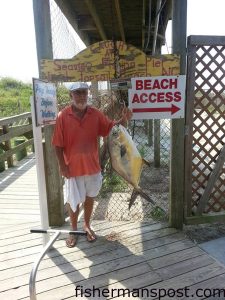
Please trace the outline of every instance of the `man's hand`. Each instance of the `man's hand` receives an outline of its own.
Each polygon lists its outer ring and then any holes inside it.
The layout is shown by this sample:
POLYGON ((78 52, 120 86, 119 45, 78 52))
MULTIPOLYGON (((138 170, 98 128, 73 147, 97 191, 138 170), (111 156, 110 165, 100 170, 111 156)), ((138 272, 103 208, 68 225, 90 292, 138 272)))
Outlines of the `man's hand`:
POLYGON ((131 110, 129 108, 125 107, 124 107, 122 111, 122 117, 116 122, 119 124, 123 125, 125 127, 127 126, 127 122, 131 120, 133 114, 131 110))
POLYGON ((133 115, 133 113, 128 107, 124 107, 122 113, 122 117, 123 117, 127 120, 125 121, 130 121, 133 115))
POLYGON ((68 165, 65 164, 65 162, 63 154, 63 148, 56 146, 55 147, 56 155, 57 157, 60 170, 61 175, 67 178, 69 178, 69 170, 68 165))
POLYGON ((67 165, 65 164, 60 164, 60 171, 61 175, 67 178, 69 178, 69 169, 67 165))

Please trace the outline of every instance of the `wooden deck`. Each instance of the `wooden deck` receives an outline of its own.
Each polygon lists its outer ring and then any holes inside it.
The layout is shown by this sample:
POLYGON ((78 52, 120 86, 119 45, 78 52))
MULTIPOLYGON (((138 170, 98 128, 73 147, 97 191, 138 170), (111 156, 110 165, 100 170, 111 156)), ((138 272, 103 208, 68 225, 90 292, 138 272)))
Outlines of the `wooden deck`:
MULTIPOLYGON (((167 224, 153 223, 95 221, 93 225, 99 238, 95 243, 88 243, 84 237, 80 237, 76 248, 70 249, 65 246, 64 236, 54 243, 54 247, 43 260, 39 268, 36 287, 38 300, 79 299, 108 299, 113 298, 128 299, 160 299, 156 294, 146 295, 152 289, 163 289, 170 290, 170 296, 161 297, 161 299, 206 299, 206 297, 197 297, 194 292, 199 288, 203 289, 224 288, 225 276, 225 267, 217 262, 211 257, 185 237, 183 233, 167 226, 167 224), (95 296, 75 296, 75 288, 79 286, 90 289, 95 288, 95 296), (181 295, 181 289, 179 294, 173 295, 173 290, 186 288, 187 286, 189 298, 181 295), (125 289, 126 293, 123 297, 123 290, 120 290, 120 296, 118 296, 119 289, 125 289), (140 289, 139 294, 135 293, 134 289, 140 289), (104 294, 98 297, 99 290, 104 294), (133 290, 133 294, 127 295, 133 290)), ((42 249, 42 238, 40 234, 30 234, 29 230, 40 225, 35 159, 31 157, 19 163, 18 167, 12 168, 0 174, 0 226, 1 230, 0 243, 0 299, 14 300, 23 299, 29 299, 29 291, 28 286, 29 276, 33 263, 42 249)), ((220 298, 214 296, 208 299, 225 299, 224 295, 220 298)))

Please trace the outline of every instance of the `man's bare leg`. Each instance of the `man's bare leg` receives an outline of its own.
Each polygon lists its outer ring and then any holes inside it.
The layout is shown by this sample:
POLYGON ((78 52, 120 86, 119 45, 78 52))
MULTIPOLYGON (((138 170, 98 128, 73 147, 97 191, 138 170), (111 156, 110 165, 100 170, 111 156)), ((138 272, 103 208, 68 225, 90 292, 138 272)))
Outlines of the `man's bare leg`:
POLYGON ((84 204, 84 223, 83 227, 85 232, 86 230, 87 234, 87 240, 91 242, 96 240, 96 236, 94 232, 91 228, 90 225, 90 221, 93 210, 94 202, 94 198, 90 197, 86 197, 84 204))
POLYGON ((71 205, 67 204, 68 206, 68 211, 70 218, 70 219, 72 230, 77 230, 77 224, 79 212, 79 206, 78 204, 76 210, 74 213, 70 206, 71 205))
MULTIPOLYGON (((67 204, 68 206, 68 211, 70 218, 70 219, 72 230, 77 230, 77 224, 79 212, 79 205, 77 205, 77 208, 75 212, 74 213, 70 206, 71 205, 67 204)), ((70 248, 75 246, 77 241, 77 236, 70 234, 67 240, 66 241, 66 246, 70 248)))

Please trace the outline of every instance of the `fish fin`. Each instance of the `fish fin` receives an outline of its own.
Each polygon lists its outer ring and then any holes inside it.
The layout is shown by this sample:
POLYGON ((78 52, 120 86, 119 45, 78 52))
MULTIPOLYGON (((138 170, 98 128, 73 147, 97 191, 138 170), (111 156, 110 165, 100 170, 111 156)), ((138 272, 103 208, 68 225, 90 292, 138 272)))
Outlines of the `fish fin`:
POLYGON ((120 154, 122 158, 126 153, 127 151, 126 152, 126 147, 123 145, 121 145, 120 150, 120 154))
POLYGON ((145 193, 139 188, 134 188, 134 190, 131 197, 129 204, 129 210, 135 201, 138 195, 142 196, 143 198, 149 202, 151 202, 154 206, 155 204, 155 202, 145 193))
POLYGON ((151 202, 154 206, 155 204, 155 202, 145 193, 139 188, 140 189, 136 189, 137 193, 141 195, 143 198, 149 202, 151 202))
POLYGON ((150 167, 151 166, 150 162, 143 158, 142 159, 143 163, 150 167))

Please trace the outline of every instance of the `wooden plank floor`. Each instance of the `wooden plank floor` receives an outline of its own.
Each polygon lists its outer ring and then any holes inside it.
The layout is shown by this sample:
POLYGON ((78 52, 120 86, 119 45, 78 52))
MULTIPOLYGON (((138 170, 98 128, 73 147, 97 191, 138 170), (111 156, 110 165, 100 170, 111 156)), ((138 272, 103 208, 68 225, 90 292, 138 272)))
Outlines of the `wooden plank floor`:
MULTIPOLYGON (((38 300, 85 299, 172 299, 206 299, 207 295, 199 297, 194 294, 199 289, 224 288, 225 276, 225 267, 216 261, 192 242, 181 232, 164 224, 156 223, 94 221, 93 225, 99 239, 94 243, 88 243, 84 237, 79 237, 77 247, 70 249, 66 247, 63 234, 55 243, 54 247, 43 260, 39 267, 36 287, 38 300), (80 287, 88 289, 95 288, 95 296, 86 294, 82 298, 79 292, 75 298, 75 289, 80 287), (170 296, 160 297, 156 292, 164 293, 164 289, 170 292, 170 296), (173 294, 173 289, 177 290, 177 294, 173 294), (188 293, 185 297, 185 286, 188 293), (121 293, 118 297, 119 289, 121 293)), ((29 299, 29 291, 28 286, 29 276, 33 263, 42 249, 42 238, 40 234, 29 234, 30 228, 39 227, 40 222, 35 161, 32 156, 22 161, 15 167, 0 174, 0 226, 1 230, 0 241, 0 299, 12 300, 29 299)), ((210 297, 210 299, 224 299, 225 295, 221 297, 210 297)), ((67 223, 64 228, 69 228, 67 223)))

